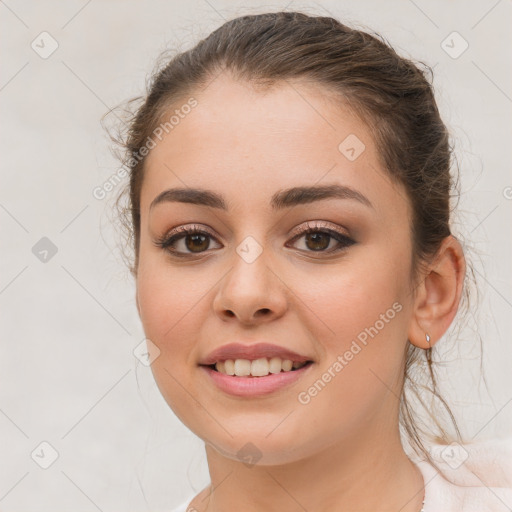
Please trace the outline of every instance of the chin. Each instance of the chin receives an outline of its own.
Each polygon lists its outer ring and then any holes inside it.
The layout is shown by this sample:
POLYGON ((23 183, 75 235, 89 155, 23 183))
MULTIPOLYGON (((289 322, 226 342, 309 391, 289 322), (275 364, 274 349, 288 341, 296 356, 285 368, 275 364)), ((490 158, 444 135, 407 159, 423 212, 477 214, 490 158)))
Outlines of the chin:
POLYGON ((297 449, 301 445, 300 441, 284 431, 278 436, 275 430, 269 435, 270 430, 266 430, 257 433, 245 431, 238 433, 230 431, 233 437, 227 435, 221 439, 217 438, 204 439, 207 449, 207 454, 211 456, 215 452, 231 460, 244 463, 246 467, 259 466, 275 466, 293 463, 308 455, 301 449, 297 449))

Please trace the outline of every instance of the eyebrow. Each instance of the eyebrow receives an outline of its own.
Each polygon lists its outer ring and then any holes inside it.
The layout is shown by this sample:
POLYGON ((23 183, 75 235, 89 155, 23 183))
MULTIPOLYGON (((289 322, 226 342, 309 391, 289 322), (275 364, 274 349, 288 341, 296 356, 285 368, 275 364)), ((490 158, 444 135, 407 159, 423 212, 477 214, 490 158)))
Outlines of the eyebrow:
MULTIPOLYGON (((340 199, 348 199, 355 200, 371 208, 374 208, 372 204, 368 198, 358 191, 349 187, 337 184, 330 185, 294 187, 276 192, 272 197, 270 203, 272 209, 277 211, 286 208, 298 205, 311 203, 317 201, 335 198, 340 199)), ((223 196, 213 191, 204 189, 192 188, 174 188, 165 190, 158 195, 152 202, 150 206, 150 210, 157 205, 162 203, 169 202, 189 203, 227 211, 229 209, 223 196)))

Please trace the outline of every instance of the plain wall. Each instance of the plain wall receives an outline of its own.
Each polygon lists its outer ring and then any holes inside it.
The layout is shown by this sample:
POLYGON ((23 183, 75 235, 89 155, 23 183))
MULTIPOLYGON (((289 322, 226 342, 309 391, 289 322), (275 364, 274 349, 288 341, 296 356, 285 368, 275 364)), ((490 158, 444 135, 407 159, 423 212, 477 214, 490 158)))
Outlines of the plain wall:
POLYGON ((482 294, 458 340, 446 344, 457 348, 446 354, 445 389, 468 437, 482 439, 510 435, 512 420, 511 326, 512 313, 510 214, 512 209, 511 142, 511 2, 501 1, 355 1, 292 2, 162 1, 1 1, 0 33, 2 70, 0 81, 1 131, 0 221, 2 242, 0 285, 1 337, 0 378, 0 510, 49 512, 54 510, 93 511, 169 510, 210 483, 202 442, 185 428, 165 403, 154 383, 150 369, 139 363, 132 351, 145 338, 135 305, 135 286, 116 247, 116 230, 110 224, 112 201, 122 183, 103 200, 95 199, 93 192, 119 170, 99 121, 109 108, 144 91, 145 81, 164 47, 186 48, 228 19, 241 14, 288 8, 332 15, 347 23, 379 32, 401 53, 434 66, 435 88, 441 112, 454 138, 461 174, 461 196, 454 228, 467 242, 482 294), (445 53, 441 43, 456 30, 470 45, 457 59, 445 53), (488 388, 479 385, 479 351, 476 331, 481 335, 488 388), (46 440, 59 455, 47 470, 33 460, 51 457, 52 449, 42 443, 46 440), (44 30, 59 44, 56 52, 43 59, 53 44, 44 30))

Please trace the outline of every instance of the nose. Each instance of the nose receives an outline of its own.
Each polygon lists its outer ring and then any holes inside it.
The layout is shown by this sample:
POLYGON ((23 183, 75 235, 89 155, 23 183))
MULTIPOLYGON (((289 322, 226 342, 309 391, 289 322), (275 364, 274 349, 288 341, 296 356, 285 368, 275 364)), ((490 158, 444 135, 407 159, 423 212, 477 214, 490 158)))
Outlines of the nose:
POLYGON ((233 266, 222 281, 213 303, 214 312, 224 321, 234 320, 247 325, 273 321, 281 317, 288 307, 287 288, 277 270, 272 268, 272 264, 269 258, 264 257, 265 250, 254 261, 249 262, 235 253, 233 266))

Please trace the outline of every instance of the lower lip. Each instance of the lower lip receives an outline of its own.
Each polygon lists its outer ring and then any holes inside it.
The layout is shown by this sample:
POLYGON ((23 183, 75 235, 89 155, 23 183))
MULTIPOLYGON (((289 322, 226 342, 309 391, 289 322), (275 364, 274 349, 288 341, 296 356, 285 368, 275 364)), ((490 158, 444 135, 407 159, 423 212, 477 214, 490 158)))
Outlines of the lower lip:
POLYGON ((216 386, 222 391, 231 395, 246 397, 253 397, 271 394, 272 393, 296 382, 307 373, 313 365, 313 363, 309 363, 303 367, 293 371, 281 372, 277 374, 272 374, 262 377, 251 377, 253 376, 242 377, 227 375, 219 372, 207 366, 200 366, 201 369, 206 372, 216 386))

